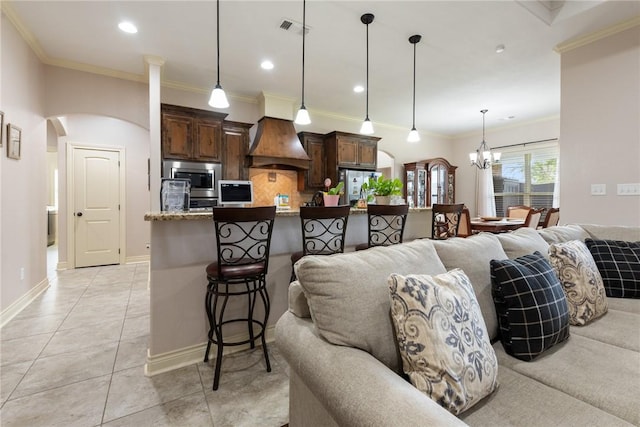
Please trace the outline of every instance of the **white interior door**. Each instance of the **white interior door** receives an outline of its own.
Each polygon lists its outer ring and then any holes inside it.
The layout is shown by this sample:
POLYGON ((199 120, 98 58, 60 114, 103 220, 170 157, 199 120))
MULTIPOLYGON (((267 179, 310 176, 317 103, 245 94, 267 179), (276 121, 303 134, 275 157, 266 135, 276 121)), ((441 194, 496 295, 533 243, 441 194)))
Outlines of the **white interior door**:
POLYGON ((75 267, 81 267, 114 264, 119 264, 120 238, 120 194, 119 151, 74 148, 73 154, 74 180, 74 223, 75 261, 75 267))

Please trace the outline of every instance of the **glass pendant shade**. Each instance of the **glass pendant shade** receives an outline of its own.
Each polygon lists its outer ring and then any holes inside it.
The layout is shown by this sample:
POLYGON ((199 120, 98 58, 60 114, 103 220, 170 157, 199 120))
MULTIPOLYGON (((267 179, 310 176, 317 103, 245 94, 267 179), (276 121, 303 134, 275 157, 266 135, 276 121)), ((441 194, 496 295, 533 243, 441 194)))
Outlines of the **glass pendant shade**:
POLYGON ((407 141, 410 142, 419 142, 420 140, 420 136, 418 132, 415 128, 412 128, 408 135, 407 141))
POLYGON ((214 108, 229 108, 229 103, 225 93, 221 86, 218 83, 213 90, 210 97, 209 101, 209 105, 214 108))
POLYGON ((374 130, 373 125, 369 118, 367 117, 363 122, 360 131, 361 134, 369 135, 374 133, 374 130))
POLYGON ((295 120, 295 124, 302 125, 307 125, 311 123, 311 120, 308 112, 304 106, 301 106, 297 113, 295 120))

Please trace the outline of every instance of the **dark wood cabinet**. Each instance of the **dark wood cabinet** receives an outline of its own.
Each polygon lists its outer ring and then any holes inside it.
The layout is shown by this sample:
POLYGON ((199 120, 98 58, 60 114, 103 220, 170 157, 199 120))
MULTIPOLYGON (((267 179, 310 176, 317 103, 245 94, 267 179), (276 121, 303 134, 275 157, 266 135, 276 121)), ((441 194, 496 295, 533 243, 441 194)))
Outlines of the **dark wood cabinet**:
POLYGON ((455 171, 458 166, 452 166, 445 158, 434 158, 425 160, 427 171, 427 196, 428 206, 435 204, 451 204, 455 203, 455 171))
POLYGON ((221 162, 222 123, 227 114, 165 104, 161 104, 161 131, 162 153, 163 159, 172 159, 211 162, 221 162))
POLYGON ((327 176, 331 179, 334 184, 338 182, 338 168, 367 170, 375 171, 377 166, 377 144, 381 138, 343 132, 335 131, 324 136, 325 146, 327 176))
POLYGON ((244 180, 248 179, 248 172, 246 164, 246 158, 249 148, 249 131, 253 124, 228 121, 224 121, 222 129, 222 144, 221 155, 223 167, 223 179, 236 180, 244 180))
POLYGON ((298 136, 306 152, 310 159, 309 168, 307 171, 302 171, 298 172, 298 191, 315 191, 324 189, 324 180, 327 176, 326 171, 326 161, 324 135, 310 132, 299 132, 298 136))

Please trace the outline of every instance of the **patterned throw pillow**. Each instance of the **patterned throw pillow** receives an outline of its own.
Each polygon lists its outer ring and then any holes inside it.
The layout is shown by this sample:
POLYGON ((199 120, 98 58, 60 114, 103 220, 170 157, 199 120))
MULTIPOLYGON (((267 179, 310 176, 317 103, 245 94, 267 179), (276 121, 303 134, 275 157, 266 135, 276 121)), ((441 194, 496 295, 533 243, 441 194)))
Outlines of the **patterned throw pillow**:
POLYGON ((530 361, 554 345, 566 340, 569 336, 569 314, 565 294, 553 268, 541 253, 536 253, 511 260, 491 260, 492 291, 500 328, 500 339, 507 353, 521 360, 530 361))
POLYGON ((586 245, 581 241, 576 240, 568 242, 550 245, 549 252, 550 262, 555 270, 565 291, 569 312, 569 322, 573 325, 582 326, 606 313, 608 309, 608 304, 602 279, 594 260, 586 245))
POLYGON ((472 285, 463 270, 456 269, 436 276, 420 275, 389 275, 392 314, 404 370, 414 386, 454 414, 461 413, 495 390, 498 385, 497 379, 498 369, 497 358, 489 340, 487 331, 472 285))
POLYGON ((611 240, 602 240, 586 239, 585 242, 594 259, 598 269, 602 277, 607 296, 611 297, 628 298, 640 298, 640 242, 631 242, 611 240))

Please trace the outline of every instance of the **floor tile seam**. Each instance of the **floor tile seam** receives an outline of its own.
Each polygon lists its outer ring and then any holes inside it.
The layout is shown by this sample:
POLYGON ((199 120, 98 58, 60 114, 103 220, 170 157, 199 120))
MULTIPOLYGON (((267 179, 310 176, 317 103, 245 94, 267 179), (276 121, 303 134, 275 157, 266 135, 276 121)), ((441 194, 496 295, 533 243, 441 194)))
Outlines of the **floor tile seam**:
POLYGON ((201 363, 196 363, 196 370, 200 379, 201 386, 205 401, 211 422, 211 426, 215 426, 214 419, 213 421, 212 409, 206 394, 207 393, 207 389, 205 387, 203 375, 200 369, 201 363))
MULTIPOLYGON (((40 358, 46 358, 56 356, 67 355, 81 351, 84 351, 92 348, 94 346, 87 346, 89 347, 85 347, 78 350, 70 351, 65 351, 51 354, 43 355, 40 354, 36 360, 40 358)), ((103 342, 98 345, 103 346, 108 345, 114 343, 118 343, 119 345, 120 340, 110 340, 112 341, 104 342, 103 342)))
MULTIPOLYGON (((104 377, 108 376, 106 375, 113 376, 109 373, 99 375, 68 383, 44 389, 39 389, 38 391, 11 399, 7 399, 5 403, 10 401, 14 402, 21 399, 32 398, 40 394, 51 392, 51 391, 67 387, 87 381, 89 381, 104 377)), ((15 389, 11 392, 15 391, 15 389)))
MULTIPOLYGON (((195 392, 189 393, 171 400, 164 402, 162 402, 152 406, 137 410, 133 412, 111 419, 104 421, 104 415, 100 425, 103 425, 124 418, 158 407, 160 407, 188 397, 202 393, 200 390, 195 392)), ((205 401, 207 400, 203 393, 205 401)), ((212 423, 213 426, 213 420, 212 423)))

